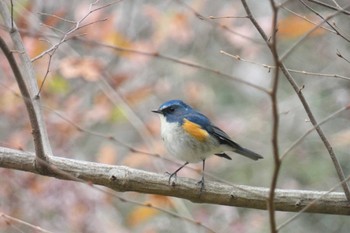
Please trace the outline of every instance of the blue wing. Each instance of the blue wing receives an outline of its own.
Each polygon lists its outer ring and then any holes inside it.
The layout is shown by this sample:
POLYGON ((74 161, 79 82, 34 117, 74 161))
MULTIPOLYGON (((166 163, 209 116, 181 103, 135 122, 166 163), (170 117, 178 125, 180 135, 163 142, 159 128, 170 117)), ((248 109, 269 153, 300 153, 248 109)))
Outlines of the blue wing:
POLYGON ((215 126, 211 125, 211 132, 209 131, 212 135, 216 136, 220 143, 223 144, 228 145, 232 147, 234 152, 235 152, 251 159, 256 160, 263 158, 262 156, 252 151, 245 148, 244 148, 235 142, 231 140, 229 136, 222 130, 219 128, 215 126))
MULTIPOLYGON (((203 129, 207 131, 210 135, 215 137, 219 142, 221 144, 227 145, 231 147, 233 151, 244 156, 254 160, 257 160, 263 158, 262 156, 252 151, 245 148, 244 148, 235 142, 230 139, 230 138, 224 131, 217 127, 213 125, 207 117, 200 113, 196 112, 197 113, 191 113, 183 117, 194 123, 198 125, 203 129)), ((223 153, 219 153, 218 156, 223 157, 227 159, 231 159, 227 154, 223 153)))
POLYGON ((200 113, 196 112, 197 113, 190 113, 185 115, 184 118, 194 123, 199 125, 203 129, 207 130, 207 126, 210 126, 211 124, 210 120, 204 115, 200 113))

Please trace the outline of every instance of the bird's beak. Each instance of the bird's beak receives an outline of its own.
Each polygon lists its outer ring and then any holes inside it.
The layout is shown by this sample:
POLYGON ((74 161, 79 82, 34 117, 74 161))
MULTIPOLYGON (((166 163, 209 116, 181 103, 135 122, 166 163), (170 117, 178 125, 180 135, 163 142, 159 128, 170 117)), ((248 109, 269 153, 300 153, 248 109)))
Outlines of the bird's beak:
POLYGON ((158 110, 153 110, 151 111, 158 114, 162 114, 162 111, 158 110))

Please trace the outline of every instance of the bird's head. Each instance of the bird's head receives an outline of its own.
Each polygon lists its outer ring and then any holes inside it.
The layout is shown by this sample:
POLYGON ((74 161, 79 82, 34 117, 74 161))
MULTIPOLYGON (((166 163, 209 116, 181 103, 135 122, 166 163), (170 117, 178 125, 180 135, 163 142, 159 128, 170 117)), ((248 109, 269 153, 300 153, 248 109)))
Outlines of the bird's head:
POLYGON ((162 104, 157 110, 153 110, 152 112, 160 114, 165 117, 166 121, 169 122, 173 122, 182 121, 183 116, 190 113, 190 112, 194 110, 188 105, 183 102, 184 101, 178 100, 171 100, 162 104))

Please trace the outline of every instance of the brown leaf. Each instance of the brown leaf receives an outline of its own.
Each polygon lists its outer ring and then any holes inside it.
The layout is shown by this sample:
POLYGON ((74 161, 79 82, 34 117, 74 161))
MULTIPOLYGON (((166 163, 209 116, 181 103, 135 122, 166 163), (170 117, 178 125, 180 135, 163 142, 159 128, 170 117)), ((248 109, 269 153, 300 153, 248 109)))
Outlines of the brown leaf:
POLYGON ((107 164, 116 164, 117 156, 117 151, 114 145, 110 144, 105 144, 100 147, 100 148, 97 159, 97 162, 107 164))
POLYGON ((145 99, 153 94, 153 87, 149 86, 143 86, 127 93, 125 97, 129 104, 133 105, 145 100, 145 99))
POLYGON ((160 206, 163 208, 167 208, 172 205, 171 199, 165 196, 154 195, 150 195, 150 199, 143 204, 145 204, 151 207, 145 207, 143 206, 136 207, 133 211, 132 210, 128 217, 128 225, 135 226, 140 224, 151 219, 153 217, 159 214, 159 211, 153 208, 150 206, 160 206))
MULTIPOLYGON (((303 35, 314 28, 316 26, 315 25, 297 16, 292 15, 294 16, 289 16, 281 20, 278 25, 278 34, 283 37, 289 38, 293 38, 298 37, 303 35)), ((311 35, 314 36, 319 36, 324 34, 325 30, 321 28, 316 29, 311 35)))
POLYGON ((87 81, 97 81, 99 77, 103 67, 102 63, 98 60, 93 58, 82 58, 70 57, 65 59, 61 62, 59 70, 64 77, 70 79, 79 78, 79 77, 83 78, 87 81))

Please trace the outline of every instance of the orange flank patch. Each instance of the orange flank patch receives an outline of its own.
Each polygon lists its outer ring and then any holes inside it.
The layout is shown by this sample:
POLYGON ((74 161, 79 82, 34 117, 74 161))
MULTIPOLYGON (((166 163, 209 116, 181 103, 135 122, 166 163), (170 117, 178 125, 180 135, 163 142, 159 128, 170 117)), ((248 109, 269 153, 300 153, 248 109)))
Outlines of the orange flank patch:
POLYGON ((203 129, 202 128, 201 126, 186 119, 184 119, 184 122, 182 126, 185 131, 195 138, 200 141, 203 141, 207 139, 209 135, 207 131, 203 129))

